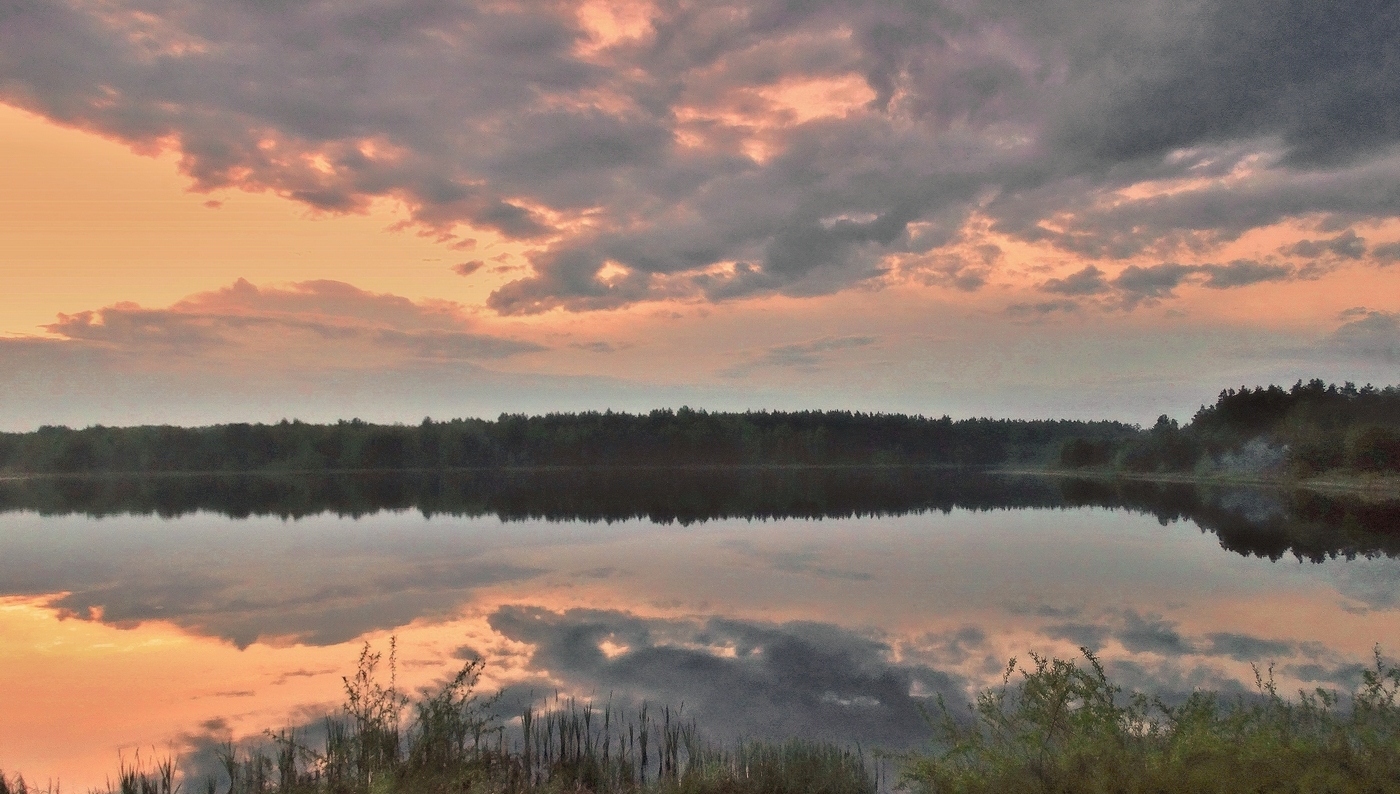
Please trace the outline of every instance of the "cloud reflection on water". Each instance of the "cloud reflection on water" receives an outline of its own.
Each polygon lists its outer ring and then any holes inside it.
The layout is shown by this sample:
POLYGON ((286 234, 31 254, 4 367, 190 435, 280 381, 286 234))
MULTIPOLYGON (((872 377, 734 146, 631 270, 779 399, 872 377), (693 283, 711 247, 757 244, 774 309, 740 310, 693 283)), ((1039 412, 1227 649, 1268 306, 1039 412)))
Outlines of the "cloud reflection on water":
MULTIPOLYGON (((286 688, 319 682, 314 708, 324 708, 360 637, 401 633, 405 668, 424 684, 467 655, 481 653, 514 692, 512 703, 553 692, 677 705, 724 737, 802 735, 894 747, 919 743, 927 732, 918 707, 940 693, 955 707, 998 677, 1008 657, 1029 651, 1066 656, 1082 645, 1097 650, 1119 682, 1175 698, 1200 685, 1244 694, 1252 684, 1251 664, 1276 663, 1281 686, 1353 686, 1372 643, 1400 634, 1400 565, 1384 536, 1325 528, 1339 516, 1385 515, 1380 506, 1351 506, 1278 492, 1216 494, 1181 488, 1104 491, 1105 484, 1042 481, 1013 493, 1004 506, 1050 508, 997 510, 995 483, 969 488, 932 478, 831 494, 790 473, 750 477, 738 492, 669 481, 665 500, 629 504, 626 487, 605 483, 591 491, 542 493, 543 508, 524 500, 528 483, 463 491, 456 503, 424 485, 337 491, 358 519, 305 510, 320 503, 303 489, 297 520, 255 515, 239 519, 180 508, 171 519, 84 509, 0 514, 0 595, 47 599, 49 621, 120 631, 134 641, 177 626, 184 641, 169 654, 201 653, 234 666, 257 654, 267 667, 255 677, 212 687, 195 672, 163 680, 175 697, 209 696, 211 710, 236 702, 244 717, 183 732, 191 745, 235 731, 286 688), (396 511, 366 511, 363 493, 391 493, 396 511), (421 493, 435 494, 431 517, 403 510, 421 493), (692 518, 667 524, 633 517, 655 512, 692 518), (527 516, 568 514, 590 519, 562 523, 527 516)), ((103 661, 73 655, 65 664, 101 675, 103 661)))

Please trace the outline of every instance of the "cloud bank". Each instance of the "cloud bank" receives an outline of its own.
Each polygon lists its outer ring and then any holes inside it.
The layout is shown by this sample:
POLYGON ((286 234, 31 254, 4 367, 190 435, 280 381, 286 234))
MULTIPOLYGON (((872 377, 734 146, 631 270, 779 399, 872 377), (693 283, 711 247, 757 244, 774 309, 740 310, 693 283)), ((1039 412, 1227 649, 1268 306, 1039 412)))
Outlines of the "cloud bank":
POLYGON ((197 294, 162 309, 145 309, 133 303, 119 303, 102 309, 59 315, 56 322, 43 327, 51 334, 111 351, 148 355, 206 355, 224 349, 263 347, 258 353, 265 354, 268 341, 283 350, 303 339, 315 343, 320 358, 343 349, 351 361, 369 355, 431 359, 497 359, 546 349, 534 343, 472 332, 460 306, 445 301, 417 303, 398 296, 370 293, 341 282, 324 280, 304 282, 282 287, 258 287, 241 278, 228 288, 197 294))
MULTIPOLYGON (((598 309, 675 296, 716 300, 768 293, 809 296, 905 276, 970 292, 986 284, 998 260, 990 237, 1042 245, 1105 265, 1046 283, 1046 312, 1071 308, 1073 296, 1115 290, 1120 308, 1160 299, 1186 280, 1220 289, 1297 276, 1315 262, 1394 262, 1396 244, 1357 233, 1400 214, 1400 7, 1366 1, 1161 0, 1127 5, 1085 0, 1031 4, 976 0, 922 3, 750 0, 715 2, 360 0, 350 3, 210 3, 197 0, 12 0, 0 7, 0 101, 151 151, 174 150, 196 190, 272 191, 321 211, 356 212, 380 197, 401 201, 418 227, 466 250, 481 231, 528 245, 530 269, 492 294, 488 305, 505 314, 598 309), (1254 230, 1288 223, 1319 230, 1278 253, 1279 261, 1189 264, 1254 230), (1109 274, 1105 269, 1134 256, 1167 263, 1109 274)), ((495 341, 400 339, 430 355, 507 355, 495 341)), ((192 346, 217 344, 218 330, 149 327, 192 346)), ((147 326, 113 309, 100 334, 147 326)), ((81 317, 59 323, 63 333, 96 334, 81 317)), ((480 266, 474 259, 456 268, 467 276, 480 266)))

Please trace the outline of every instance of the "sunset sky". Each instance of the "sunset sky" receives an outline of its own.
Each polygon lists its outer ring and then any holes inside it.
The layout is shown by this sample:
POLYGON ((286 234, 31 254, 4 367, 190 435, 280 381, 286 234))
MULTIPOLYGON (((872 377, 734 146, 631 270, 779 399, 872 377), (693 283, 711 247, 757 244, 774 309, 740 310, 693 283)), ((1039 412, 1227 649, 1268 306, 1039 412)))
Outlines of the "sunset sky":
POLYGON ((1186 419, 1224 387, 1313 378, 1395 384, 1400 372, 1400 4, 1370 0, 1108 0, 456 2, 449 0, 0 0, 0 427, 351 418, 385 422, 556 410, 843 408, 961 416, 1102 417, 1149 424, 1160 412, 1186 419))

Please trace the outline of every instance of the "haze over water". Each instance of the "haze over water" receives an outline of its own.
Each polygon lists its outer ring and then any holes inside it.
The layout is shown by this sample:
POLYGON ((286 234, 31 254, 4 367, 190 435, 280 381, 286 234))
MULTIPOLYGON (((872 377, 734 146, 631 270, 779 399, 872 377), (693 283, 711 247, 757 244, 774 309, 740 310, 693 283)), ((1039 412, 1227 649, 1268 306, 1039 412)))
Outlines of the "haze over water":
POLYGON ((400 682, 415 687, 443 679, 474 654, 486 658, 486 688, 509 687, 504 710, 556 694, 680 705, 714 738, 810 736, 896 749, 916 745, 928 736, 917 706, 938 693, 956 706, 998 679, 1009 657, 1037 653, 1070 657, 1083 645, 1099 651, 1118 682, 1169 696, 1202 686, 1233 694, 1254 688, 1253 664, 1273 668, 1281 690, 1352 687, 1376 643, 1393 655, 1400 637, 1400 567, 1395 536, 1373 530, 1395 525, 1396 506, 1269 490, 1217 490, 906 470, 691 470, 283 478, 33 481, 0 487, 0 720, 0 768, 82 792, 115 772, 120 754, 183 752, 190 770, 202 769, 215 743, 314 720, 334 711, 363 642, 384 650, 396 635, 400 682))

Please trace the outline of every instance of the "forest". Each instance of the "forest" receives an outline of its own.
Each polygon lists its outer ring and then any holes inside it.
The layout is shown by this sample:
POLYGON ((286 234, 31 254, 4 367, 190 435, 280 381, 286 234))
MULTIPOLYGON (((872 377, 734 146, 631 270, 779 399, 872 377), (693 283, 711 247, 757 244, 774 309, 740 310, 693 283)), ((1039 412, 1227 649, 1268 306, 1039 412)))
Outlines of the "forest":
POLYGON ((1215 404, 1201 407, 1185 427, 1163 415, 1153 427, 1133 436, 1103 437, 1085 436, 1067 441, 1061 450, 1060 465, 1075 469, 1103 468, 1137 473, 1170 472, 1209 474, 1274 475, 1307 478, 1331 472, 1382 474, 1400 472, 1400 387, 1357 387, 1349 382, 1339 386, 1315 379, 1305 383, 1300 380, 1288 389, 1276 386, 1222 390, 1215 404))
POLYGON ((559 466, 816 465, 937 464, 967 466, 1051 462, 1068 439, 1087 437, 1118 442, 1138 436, 1137 427, 1117 422, 1039 421, 940 418, 834 411, 717 413, 682 408, 639 415, 608 412, 534 416, 504 415, 493 421, 480 419, 424 420, 419 425, 379 425, 353 420, 324 425, 285 420, 275 424, 228 424, 194 428, 164 426, 71 428, 46 426, 34 432, 0 434, 0 473, 298 472, 559 466))
POLYGON ((285 420, 275 424, 235 423, 192 428, 165 426, 69 428, 49 425, 28 433, 0 433, 0 474, 270 473, 576 466, 829 466, 906 465, 1045 467, 1107 472, 1308 477, 1330 472, 1400 473, 1400 388, 1328 384, 1316 379, 1287 388, 1275 386, 1223 390, 1213 405, 1202 405, 1185 427, 1164 414, 1150 429, 1115 421, 964 419, 835 411, 733 413, 661 409, 645 414, 594 412, 532 416, 506 413, 494 420, 470 418, 392 426, 353 420, 321 425, 285 420))

